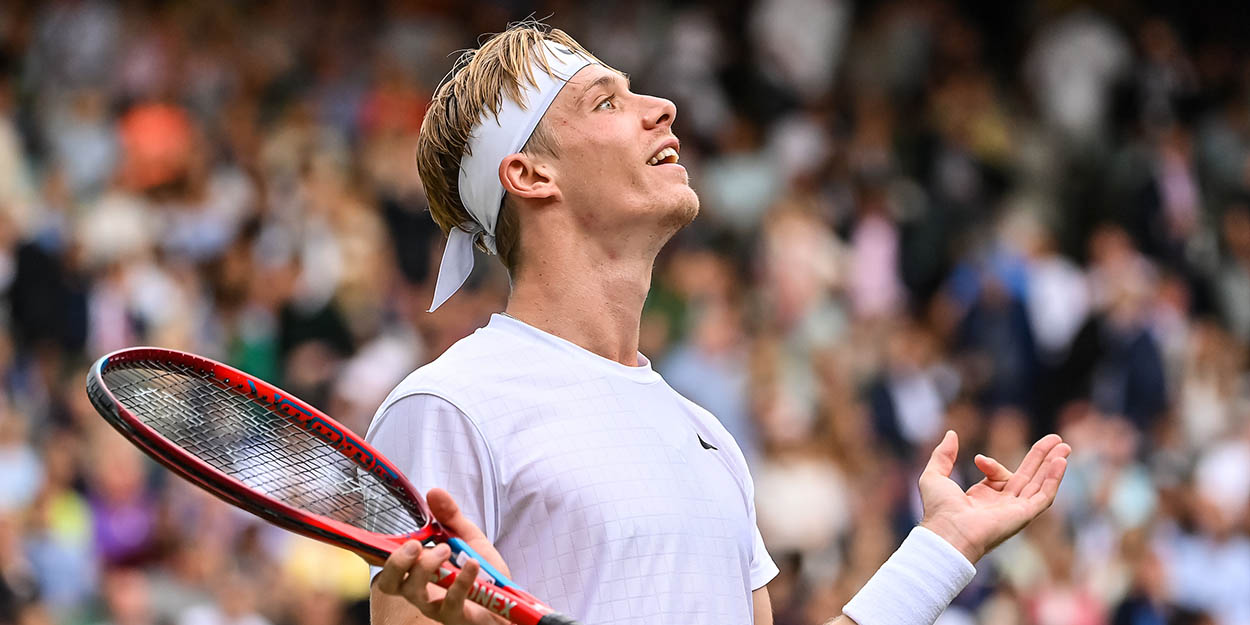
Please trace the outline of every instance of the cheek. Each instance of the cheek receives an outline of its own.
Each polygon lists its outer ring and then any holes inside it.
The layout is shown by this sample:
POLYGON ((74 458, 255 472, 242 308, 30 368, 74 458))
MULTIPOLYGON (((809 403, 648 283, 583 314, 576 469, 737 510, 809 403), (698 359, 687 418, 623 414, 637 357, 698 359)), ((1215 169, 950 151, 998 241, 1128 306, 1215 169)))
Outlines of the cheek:
POLYGON ((635 187, 644 184, 647 171, 630 162, 631 155, 619 146, 599 141, 587 141, 562 155, 566 163, 565 169, 571 174, 569 182, 573 187, 594 195, 610 192, 620 193, 629 187, 635 187))
POLYGON ((620 188, 628 180, 622 177, 622 168, 618 161, 591 145, 586 145, 581 149, 566 154, 565 179, 563 187, 571 192, 571 196, 583 201, 593 201, 620 188))
POLYGON ((584 123, 565 121, 563 129, 571 139, 569 144, 584 165, 596 167, 605 173, 627 171, 631 168, 623 166, 636 158, 638 135, 637 130, 618 117, 604 116, 599 119, 588 120, 584 123))
POLYGON ((586 177, 596 177, 609 174, 617 168, 611 166, 614 160, 611 156, 606 145, 602 142, 601 138, 587 133, 570 133, 570 139, 567 144, 562 144, 561 156, 567 169, 576 173, 584 182, 586 177))
POLYGON ((605 116, 601 119, 584 120, 556 119, 553 124, 561 146, 560 157, 563 179, 561 186, 567 196, 576 200, 601 204, 638 204, 639 197, 648 195, 655 182, 644 164, 638 162, 639 130, 628 120, 605 116))

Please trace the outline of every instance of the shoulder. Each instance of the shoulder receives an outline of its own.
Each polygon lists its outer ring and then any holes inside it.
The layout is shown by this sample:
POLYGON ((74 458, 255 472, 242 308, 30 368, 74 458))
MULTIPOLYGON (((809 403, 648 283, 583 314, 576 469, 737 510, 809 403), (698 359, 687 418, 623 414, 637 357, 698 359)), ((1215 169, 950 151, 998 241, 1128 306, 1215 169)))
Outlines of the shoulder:
POLYGON ((527 351, 528 346, 506 333, 487 327, 483 327, 456 342, 437 358, 414 371, 399 385, 433 385, 455 387, 459 384, 469 384, 473 380, 480 380, 485 376, 497 375, 518 359, 519 355, 527 351))
POLYGON ((524 361, 527 346, 507 334, 484 327, 455 343, 436 359, 418 368, 403 379, 391 392, 383 403, 383 408, 407 396, 421 394, 436 396, 463 409, 463 396, 474 389, 480 389, 513 375, 519 363, 524 361))
POLYGON ((449 414, 455 412, 478 428, 482 428, 515 411, 519 406, 546 395, 541 391, 550 386, 547 373, 554 368, 554 358, 540 347, 504 331, 488 326, 479 329, 454 344, 435 360, 417 369, 404 378, 388 395, 374 415, 371 431, 378 422, 391 419, 390 413, 397 412, 421 416, 432 412, 449 414))
POLYGON ((416 427, 426 427, 431 424, 444 423, 469 422, 468 415, 453 402, 439 394, 418 388, 406 393, 394 393, 379 407, 369 425, 366 440, 371 442, 385 431, 391 434, 395 429, 409 431, 416 427))
POLYGON ((750 490, 751 478, 746 458, 736 440, 719 419, 706 409, 674 390, 669 386, 669 390, 681 403, 692 417, 701 438, 706 437, 706 443, 713 445, 719 452, 727 454, 730 460, 728 464, 740 482, 750 490))

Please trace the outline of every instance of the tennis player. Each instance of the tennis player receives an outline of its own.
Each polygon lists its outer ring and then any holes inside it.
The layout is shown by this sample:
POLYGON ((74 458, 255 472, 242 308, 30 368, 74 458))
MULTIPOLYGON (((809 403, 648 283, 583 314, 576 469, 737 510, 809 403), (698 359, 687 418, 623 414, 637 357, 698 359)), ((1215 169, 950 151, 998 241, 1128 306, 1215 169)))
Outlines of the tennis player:
MULTIPOLYGON (((626 75, 602 63, 569 36, 531 23, 512 27, 464 55, 435 94, 421 131, 417 159, 433 217, 448 236, 431 309, 437 308, 457 291, 473 268, 473 246, 498 256, 511 275, 512 289, 505 312, 402 381, 378 410, 366 437, 426 489, 441 486, 428 496, 436 517, 535 596, 590 625, 729 625, 772 622, 766 583, 778 572, 757 531, 752 480, 739 447, 715 417, 671 389, 638 350, 640 319, 656 255, 671 236, 695 217, 700 203, 679 160, 680 145, 671 128, 676 112, 673 102, 632 92, 626 75)), ((989 457, 975 459, 987 478, 964 493, 950 478, 959 442, 950 431, 935 450, 919 484, 926 518, 845 609, 838 622, 868 625, 929 625, 972 577, 976 560, 1051 505, 1070 449, 1053 434, 1037 443, 1014 474, 989 457)), ((503 622, 466 599, 466 582, 446 591, 427 583, 448 554, 445 545, 423 552, 412 542, 376 571, 371 593, 374 624, 503 622)))

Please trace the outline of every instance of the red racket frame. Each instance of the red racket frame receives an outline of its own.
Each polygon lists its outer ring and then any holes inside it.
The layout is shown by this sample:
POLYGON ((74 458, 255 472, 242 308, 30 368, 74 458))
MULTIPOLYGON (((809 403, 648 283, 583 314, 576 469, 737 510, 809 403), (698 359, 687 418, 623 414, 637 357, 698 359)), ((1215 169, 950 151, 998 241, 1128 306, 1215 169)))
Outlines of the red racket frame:
MULTIPOLYGON (((88 372, 87 393, 97 412, 126 438, 166 468, 227 502, 285 529, 354 552, 371 564, 382 565, 388 556, 409 540, 443 542, 455 536, 438 524, 420 494, 394 465, 363 439, 312 406, 262 380, 230 366, 188 352, 152 347, 137 347, 116 351, 100 359, 88 372), (109 368, 136 361, 151 361, 189 368, 209 375, 222 388, 242 395, 299 425, 376 477, 413 512, 426 519, 426 526, 408 535, 380 534, 295 508, 249 487, 183 449, 140 420, 118 400, 104 382, 103 373, 109 368)), ((503 587, 478 579, 469 593, 469 599, 520 625, 577 625, 573 621, 517 587, 503 587)), ((459 573, 459 568, 447 561, 440 571, 436 584, 449 588, 459 573)))

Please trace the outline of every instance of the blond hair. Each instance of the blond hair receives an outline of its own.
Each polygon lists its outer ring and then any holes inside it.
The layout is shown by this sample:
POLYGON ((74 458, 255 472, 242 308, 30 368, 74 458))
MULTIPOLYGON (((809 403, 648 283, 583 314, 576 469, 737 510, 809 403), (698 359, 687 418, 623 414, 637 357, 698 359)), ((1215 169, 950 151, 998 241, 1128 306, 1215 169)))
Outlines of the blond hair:
MULTIPOLYGON (((553 74, 545 55, 539 49, 543 41, 553 41, 598 62, 594 56, 563 31, 532 21, 512 24, 506 31, 493 35, 477 49, 464 52, 434 94, 420 130, 417 149, 418 171, 426 192, 432 217, 445 235, 462 224, 472 223, 473 219, 461 202, 458 185, 460 162, 466 150, 472 129, 488 114, 497 116, 506 97, 521 105, 523 83, 537 87, 533 72, 536 65, 553 74)), ((496 226, 496 248, 501 260, 511 273, 519 262, 519 225, 515 212, 506 196, 496 226)), ((559 147, 545 124, 540 122, 522 149, 527 154, 556 155, 559 147)), ((475 238, 475 246, 486 251, 479 233, 475 238)))

